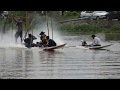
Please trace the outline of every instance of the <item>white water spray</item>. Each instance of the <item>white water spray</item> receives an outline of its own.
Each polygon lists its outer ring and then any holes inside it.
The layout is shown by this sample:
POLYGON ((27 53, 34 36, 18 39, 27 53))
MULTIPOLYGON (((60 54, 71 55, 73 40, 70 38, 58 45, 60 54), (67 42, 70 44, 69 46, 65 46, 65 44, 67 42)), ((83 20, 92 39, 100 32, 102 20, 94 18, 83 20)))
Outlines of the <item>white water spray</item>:
MULTIPOLYGON (((0 36, 0 48, 15 47, 20 47, 25 48, 25 46, 20 43, 20 37, 18 38, 17 43, 16 45, 15 40, 15 34, 17 30, 13 29, 15 30, 10 30, 6 31, 6 33, 5 34, 1 33, 0 34, 1 38, 0 36)), ((47 36, 48 34, 48 29, 49 27, 49 37, 52 38, 52 31, 51 24, 49 21, 48 26, 48 27, 47 29, 47 24, 45 24, 48 22, 46 22, 44 23, 43 23, 39 25, 39 23, 37 23, 38 25, 33 31, 33 35, 37 37, 37 40, 34 40, 34 43, 39 42, 40 42, 40 38, 39 35, 41 31, 44 31, 47 36)), ((61 34, 58 32, 57 27, 55 23, 55 22, 52 23, 53 31, 53 40, 58 44, 56 45, 64 44, 64 42, 61 34)), ((23 32, 23 38, 25 34, 25 29, 23 32)), ((32 34, 32 31, 30 31, 28 32, 32 34)))
POLYGON ((18 38, 18 41, 16 45, 15 40, 15 36, 16 30, 9 30, 8 32, 7 30, 5 34, 1 33, 0 34, 1 38, 0 36, 0 48, 4 48, 13 47, 24 47, 24 45, 21 45, 20 40, 20 38, 18 38))

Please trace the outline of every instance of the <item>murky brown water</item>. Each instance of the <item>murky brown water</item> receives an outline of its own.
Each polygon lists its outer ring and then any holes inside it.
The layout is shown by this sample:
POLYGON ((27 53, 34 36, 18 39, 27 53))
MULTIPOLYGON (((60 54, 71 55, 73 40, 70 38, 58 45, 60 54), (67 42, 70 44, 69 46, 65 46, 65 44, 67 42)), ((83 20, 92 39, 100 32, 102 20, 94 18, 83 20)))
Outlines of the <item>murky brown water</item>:
MULTIPOLYGON (((107 50, 94 50, 84 49, 73 47, 66 48, 62 49, 56 50, 53 52, 47 52, 36 49, 0 49, 0 78, 3 79, 49 79, 95 79, 115 79, 120 78, 120 41, 112 40, 107 42, 107 40, 104 36, 98 35, 101 37, 103 37, 102 40, 104 44, 113 43, 115 44, 107 48, 107 50)), ((85 39, 91 43, 91 39, 88 39, 89 35, 82 35, 80 36, 64 36, 63 39, 67 44, 67 46, 74 46, 80 44, 81 44, 80 41, 81 39, 85 39)))

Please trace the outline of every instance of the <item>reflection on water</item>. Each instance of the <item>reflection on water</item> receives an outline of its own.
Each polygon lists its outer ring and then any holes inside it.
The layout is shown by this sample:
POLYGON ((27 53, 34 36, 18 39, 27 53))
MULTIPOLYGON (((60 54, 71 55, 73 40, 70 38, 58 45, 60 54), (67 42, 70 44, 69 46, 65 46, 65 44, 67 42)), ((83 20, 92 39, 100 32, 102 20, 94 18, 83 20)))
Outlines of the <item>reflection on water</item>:
MULTIPOLYGON (((116 47, 120 47, 120 43, 119 43, 115 41, 113 45, 111 45, 113 46, 106 48, 110 50, 92 50, 80 48, 73 47, 56 50, 52 52, 47 52, 37 49, 0 49, 0 78, 3 79, 8 79, 6 78, 15 79, 55 79, 53 78, 62 79, 71 79, 69 78, 75 79, 79 78, 82 79, 87 78, 87 79, 91 78, 96 79, 103 79, 120 78, 120 48, 116 48, 116 47)), ((82 35, 78 36, 65 36, 64 39, 68 46, 71 45, 76 45, 80 44, 80 40, 84 38, 85 39, 89 37, 89 35, 82 35)), ((107 44, 109 43, 104 42, 104 39, 107 37, 105 37, 101 40, 103 40, 103 43, 107 44)), ((91 43, 91 41, 93 39, 89 39, 91 43)))

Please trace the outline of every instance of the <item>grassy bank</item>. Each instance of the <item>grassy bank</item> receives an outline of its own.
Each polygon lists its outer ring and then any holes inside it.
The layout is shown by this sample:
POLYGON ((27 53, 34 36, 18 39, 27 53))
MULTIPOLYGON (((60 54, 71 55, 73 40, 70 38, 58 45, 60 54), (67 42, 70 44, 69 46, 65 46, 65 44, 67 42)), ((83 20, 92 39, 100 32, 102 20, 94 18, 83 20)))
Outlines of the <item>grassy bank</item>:
POLYGON ((0 30, 6 30, 15 29, 17 28, 15 22, 13 22, 11 17, 15 16, 14 17, 16 20, 18 17, 22 17, 21 18, 24 24, 23 27, 26 31, 26 29, 32 30, 37 27, 40 27, 41 24, 45 22, 45 21, 49 19, 50 20, 51 20, 51 16, 54 20, 54 21, 58 23, 59 30, 64 33, 77 34, 88 33, 92 34, 91 33, 120 33, 120 23, 119 21, 115 21, 99 20, 83 20, 79 19, 80 13, 80 11, 69 11, 65 12, 63 16, 59 15, 59 12, 53 12, 49 13, 47 17, 45 16, 47 15, 39 15, 37 12, 33 11, 25 12, 27 11, 15 11, 11 12, 13 14, 10 14, 6 22, 2 17, 0 20, 0 30), (5 26, 5 29, 3 29, 3 26, 5 26), (50 13, 50 17, 49 15, 50 13))
POLYGON ((103 28, 98 26, 94 24, 85 24, 81 25, 64 25, 60 26, 60 30, 63 32, 67 32, 76 34, 87 33, 120 33, 120 27, 111 28, 107 29, 109 28, 103 28))

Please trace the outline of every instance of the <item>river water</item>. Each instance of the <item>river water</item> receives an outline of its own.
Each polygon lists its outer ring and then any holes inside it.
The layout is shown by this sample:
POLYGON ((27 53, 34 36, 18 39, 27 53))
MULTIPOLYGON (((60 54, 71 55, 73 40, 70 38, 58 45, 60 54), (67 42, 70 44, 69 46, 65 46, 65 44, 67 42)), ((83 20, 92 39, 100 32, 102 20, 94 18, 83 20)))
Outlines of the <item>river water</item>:
POLYGON ((102 44, 109 44, 113 43, 113 45, 111 46, 106 48, 106 50, 94 50, 84 49, 76 47, 74 46, 82 44, 81 43, 80 40, 84 39, 89 43, 93 42, 92 41, 91 37, 88 35, 68 36, 63 36, 62 39, 67 44, 65 48, 56 50, 52 52, 47 52, 43 51, 40 49, 36 48, 32 49, 20 48, 1 48, 0 51, 0 78, 3 79, 119 79, 120 77, 120 42, 119 35, 113 35, 116 36, 115 38, 109 35, 104 35, 98 34, 102 41, 102 44))

